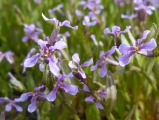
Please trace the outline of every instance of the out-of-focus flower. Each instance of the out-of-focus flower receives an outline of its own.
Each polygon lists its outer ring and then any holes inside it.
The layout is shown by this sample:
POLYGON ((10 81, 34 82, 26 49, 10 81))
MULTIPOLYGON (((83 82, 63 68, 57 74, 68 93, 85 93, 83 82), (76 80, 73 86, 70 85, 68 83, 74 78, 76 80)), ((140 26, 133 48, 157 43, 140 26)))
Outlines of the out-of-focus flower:
POLYGON ((36 43, 38 40, 38 36, 43 30, 40 28, 35 27, 35 25, 33 24, 30 25, 24 24, 24 31, 26 35, 26 37, 25 35, 22 39, 23 42, 26 42, 30 39, 34 40, 36 43))
POLYGON ((132 1, 130 0, 114 0, 116 4, 118 4, 120 6, 125 6, 123 5, 128 4, 132 1))
MULTIPOLYGON (((97 91, 96 90, 96 94, 100 97, 106 98, 104 97, 106 97, 106 92, 105 92, 101 90, 97 91)), ((86 98, 85 99, 86 102, 94 102, 95 99, 92 95, 86 98)), ((102 104, 98 101, 95 101, 97 108, 102 109, 103 109, 103 108, 102 104)), ((90 91, 87 85, 84 85, 83 90, 87 92, 91 92, 90 91)))
POLYGON ((91 22, 91 18, 88 16, 84 16, 83 25, 85 26, 89 26, 87 27, 93 26, 97 24, 97 22, 93 20, 91 22))
POLYGON ((0 63, 5 57, 9 63, 12 64, 14 63, 13 57, 14 53, 10 51, 8 51, 4 53, 0 51, 0 63))
POLYGON ((125 15, 123 14, 122 13, 121 18, 126 19, 132 19, 137 17, 137 14, 125 15))
POLYGON ((64 22, 61 22, 55 18, 51 19, 47 18, 42 12, 42 16, 45 21, 49 21, 54 23, 55 25, 59 27, 64 26, 71 28, 74 30, 77 30, 78 28, 78 26, 74 26, 74 27, 71 26, 69 21, 68 20, 62 21, 64 22))
POLYGON ((15 98, 17 99, 12 100, 7 97, 3 97, 5 98, 0 98, 2 102, 7 101, 8 103, 7 105, 6 103, 5 110, 7 112, 11 111, 12 107, 14 107, 18 112, 22 112, 23 109, 21 109, 23 108, 15 103, 20 102, 19 99, 15 98))
POLYGON ((146 0, 149 2, 155 7, 158 8, 159 6, 159 0, 146 0))
POLYGON ((147 1, 139 0, 134 0, 135 6, 135 8, 134 8, 137 12, 137 18, 140 20, 144 21, 146 18, 147 14, 150 15, 152 14, 152 10, 155 10, 155 7, 153 6, 148 6, 146 5, 147 1))
POLYGON ((86 78, 85 72, 84 72, 82 68, 86 66, 90 66, 93 62, 93 61, 92 57, 89 61, 87 61, 80 65, 80 59, 78 54, 76 53, 72 56, 73 61, 72 61, 69 62, 69 67, 74 69, 83 77, 81 78, 86 78), (74 61, 76 65, 73 64, 73 62, 74 61))
POLYGON ((147 36, 150 32, 151 31, 148 30, 144 31, 143 36, 143 37, 137 40, 135 44, 135 46, 130 46, 125 44, 121 44, 119 47, 119 50, 123 55, 119 57, 119 63, 121 66, 125 66, 126 65, 130 62, 130 58, 137 53, 142 54, 146 56, 150 56, 152 55, 151 51, 152 53, 152 49, 153 51, 157 45, 155 39, 153 38, 148 42, 147 42, 143 44, 141 44, 142 41, 147 38, 147 36))
POLYGON ((34 92, 23 93, 19 99, 17 100, 21 102, 28 100, 27 99, 32 96, 31 103, 28 107, 28 111, 31 113, 35 111, 36 109, 36 101, 38 97, 41 97, 46 99, 46 95, 43 93, 38 91, 46 86, 42 85, 42 86, 36 87, 34 90, 34 92))
POLYGON ((41 0, 35 0, 36 3, 40 3, 41 0))
POLYGON ((75 13, 78 17, 82 17, 83 15, 81 11, 77 9, 76 8, 75 13))
POLYGON ((43 57, 45 62, 49 65, 50 71, 56 76, 58 76, 60 71, 60 70, 56 64, 56 62, 52 55, 53 55, 53 53, 57 50, 61 50, 65 48, 67 46, 65 42, 61 39, 61 40, 56 41, 53 46, 50 46, 48 43, 48 41, 39 40, 38 43, 38 44, 41 48, 40 52, 35 55, 31 56, 33 57, 27 58, 24 62, 24 66, 27 67, 33 67, 37 62, 40 57, 43 57))
POLYGON ((57 6, 53 8, 48 10, 49 13, 52 13, 61 9, 62 7, 63 9, 63 4, 58 4, 57 6))
POLYGON ((76 95, 78 91, 78 86, 70 84, 65 83, 64 80, 64 79, 68 78, 72 78, 73 76, 73 74, 71 73, 67 75, 60 75, 59 74, 58 79, 53 90, 47 95, 47 100, 50 101, 54 101, 56 98, 56 94, 59 88, 61 88, 65 90, 65 92, 66 92, 72 95, 76 95))
POLYGON ((109 56, 115 52, 116 46, 113 46, 112 48, 105 53, 104 52, 103 50, 100 54, 100 60, 96 62, 96 64, 95 65, 91 67, 91 71, 92 71, 96 70, 98 66, 101 66, 100 73, 99 73, 101 77, 104 77, 107 73, 106 63, 107 65, 108 63, 114 65, 118 65, 118 62, 115 61, 108 58, 109 56))

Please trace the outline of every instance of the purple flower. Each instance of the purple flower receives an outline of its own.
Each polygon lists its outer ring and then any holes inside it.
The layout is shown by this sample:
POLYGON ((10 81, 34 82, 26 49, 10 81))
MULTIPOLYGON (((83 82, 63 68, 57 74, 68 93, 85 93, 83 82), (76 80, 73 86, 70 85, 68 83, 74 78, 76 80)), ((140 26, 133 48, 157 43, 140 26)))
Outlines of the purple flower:
POLYGON ((92 20, 91 22, 91 18, 88 16, 84 16, 83 25, 85 26, 89 26, 87 27, 93 26, 97 24, 97 22, 92 20))
POLYGON ((63 9, 63 4, 58 4, 57 6, 53 8, 48 10, 49 13, 52 13, 56 11, 61 9, 62 7, 63 9))
POLYGON ((9 110, 10 112, 13 106, 18 112, 22 112, 22 110, 23 110, 21 106, 20 106, 15 103, 19 102, 19 99, 16 99, 12 100, 7 97, 3 97, 5 98, 1 98, 1 102, 8 101, 8 104, 6 104, 5 109, 5 111, 9 112, 9 110))
POLYGON ((24 31, 26 35, 26 37, 25 35, 22 39, 23 42, 27 42, 29 39, 33 39, 36 43, 38 40, 38 36, 43 30, 39 28, 35 27, 35 25, 33 24, 30 25, 24 24, 24 31))
POLYGON ((129 46, 125 44, 121 44, 119 47, 119 50, 123 55, 119 57, 119 63, 121 66, 125 66, 126 65, 130 62, 130 58, 134 55, 136 54, 134 53, 144 54, 142 55, 150 56, 150 52, 152 56, 152 50, 154 50, 157 45, 155 40, 153 37, 149 42, 143 43, 145 44, 140 44, 143 40, 147 38, 147 34, 148 35, 150 31, 148 30, 146 30, 145 32, 144 30, 143 37, 137 40, 135 44, 135 46, 129 46))
POLYGON ((36 87, 34 90, 34 92, 30 92, 22 94, 20 98, 19 97, 18 101, 22 102, 27 100, 28 98, 28 97, 32 96, 31 103, 28 107, 28 111, 31 113, 35 111, 36 109, 36 101, 38 97, 46 98, 46 95, 41 92, 38 91, 46 86, 42 85, 42 86, 36 87))
POLYGON ((90 66, 93 62, 93 61, 92 57, 89 61, 87 61, 80 65, 80 59, 78 54, 76 52, 72 57, 72 59, 74 60, 69 62, 69 67, 74 69, 78 71, 77 72, 83 77, 81 78, 86 78, 85 72, 84 72, 82 68, 86 66, 90 66), (73 62, 74 61, 76 65, 73 64, 73 62))
POLYGON ((51 19, 47 18, 42 12, 42 16, 45 21, 50 21, 54 23, 56 24, 54 25, 61 27, 61 26, 65 26, 73 29, 73 30, 77 30, 78 28, 78 26, 73 27, 71 26, 69 21, 67 20, 66 20, 62 22, 61 22, 55 18, 51 19))
POLYGON ((35 0, 36 3, 40 3, 40 0, 35 0))
POLYGON ((113 46, 112 48, 105 53, 104 52, 103 50, 100 54, 100 60, 96 62, 96 64, 95 65, 91 67, 91 71, 92 71, 96 70, 98 66, 101 66, 100 71, 100 73, 99 73, 101 77, 104 77, 107 73, 107 71, 106 64, 110 63, 109 64, 117 65, 119 64, 115 61, 108 58, 109 56, 115 52, 116 46, 113 46))
POLYGON ((53 53, 57 50, 61 50, 65 48, 67 46, 65 42, 61 39, 61 40, 56 41, 54 45, 52 46, 51 47, 48 43, 48 41, 39 40, 38 43, 38 44, 41 48, 40 53, 36 53, 38 54, 32 56, 31 58, 27 58, 24 62, 24 66, 27 67, 33 67, 37 62, 40 57, 43 57, 45 62, 49 65, 50 71, 56 76, 58 76, 60 71, 60 70, 56 64, 56 62, 52 55, 53 55, 53 53))
POLYGON ((61 88, 65 90, 65 92, 66 92, 72 95, 76 95, 78 91, 78 86, 70 84, 64 83, 64 81, 62 81, 66 78, 72 78, 73 76, 73 74, 71 73, 67 75, 60 75, 59 74, 58 79, 53 90, 47 95, 47 100, 50 101, 54 101, 56 98, 56 94, 59 88, 61 88))
POLYGON ((83 15, 83 14, 80 10, 76 9, 75 13, 78 17, 82 17, 83 15))
MULTIPOLYGON (((104 97, 105 99, 106 95, 106 92, 102 92, 104 91, 100 89, 101 90, 97 91, 96 92, 99 97, 104 97)), ((94 98, 95 99, 92 95, 90 96, 86 98, 85 97, 85 102, 94 102, 94 98)), ((103 108, 102 104, 98 101, 95 101, 97 108, 102 109, 103 109, 103 108)), ((87 85, 84 85, 83 90, 87 92, 91 92, 90 91, 87 85)))
POLYGON ((132 19, 137 17, 137 14, 125 15, 123 14, 122 13, 121 18, 126 19, 132 19))
POLYGON ((9 51, 8 51, 4 53, 0 51, 0 62, 4 59, 2 58, 6 58, 9 63, 12 64, 14 63, 13 57, 11 57, 15 54, 13 52, 9 51))
POLYGON ((125 30, 123 31, 121 31, 119 26, 113 26, 112 29, 112 33, 109 28, 105 28, 104 30, 104 34, 109 34, 115 36, 113 37, 117 37, 124 33, 128 32, 129 30, 130 28, 131 30, 131 26, 127 26, 125 30))

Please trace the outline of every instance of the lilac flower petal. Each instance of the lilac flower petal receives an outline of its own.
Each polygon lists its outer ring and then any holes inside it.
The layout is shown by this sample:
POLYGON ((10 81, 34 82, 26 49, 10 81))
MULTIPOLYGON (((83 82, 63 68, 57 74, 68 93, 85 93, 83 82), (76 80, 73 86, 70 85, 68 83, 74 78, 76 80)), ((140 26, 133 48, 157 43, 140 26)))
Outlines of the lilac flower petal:
POLYGON ((12 108, 12 105, 10 103, 5 106, 5 111, 9 112, 12 108))
POLYGON ((42 54, 38 53, 37 54, 32 56, 31 58, 27 58, 24 62, 24 66, 27 67, 33 67, 37 62, 39 57, 41 57, 41 55, 42 54))
POLYGON ((72 85, 63 83, 61 86, 61 88, 62 88, 68 93, 72 95, 73 95, 77 94, 78 90, 78 87, 76 85, 72 85))
POLYGON ((84 71, 83 70, 79 70, 77 71, 81 74, 82 78, 86 78, 86 75, 84 71))
POLYGON ((48 44, 48 41, 38 40, 38 44, 44 51, 46 48, 46 44, 48 44))
POLYGON ((38 92, 38 96, 40 97, 47 98, 47 95, 40 92, 38 92))
POLYGON ((23 42, 27 42, 29 40, 29 36, 24 36, 22 39, 23 42))
POLYGON ((78 53, 75 53, 72 57, 73 61, 77 63, 79 66, 80 59, 78 53))
POLYGON ((127 26, 125 30, 120 32, 120 34, 122 34, 128 32, 131 28, 131 26, 127 26))
POLYGON ((112 48, 105 53, 105 57, 107 57, 115 52, 116 46, 113 46, 112 48))
POLYGON ((18 112, 22 112, 23 110, 21 106, 14 104, 12 105, 15 107, 18 112))
POLYGON ((109 30, 111 29, 108 28, 104 29, 104 34, 114 34, 109 30))
POLYGON ((118 26, 113 26, 112 29, 112 33, 115 34, 120 31, 120 27, 118 26))
POLYGON ((60 23, 59 22, 56 18, 51 19, 47 18, 42 12, 42 16, 45 21, 50 21, 56 24, 60 23))
POLYGON ((51 72, 56 76, 58 76, 60 72, 60 69, 59 68, 53 60, 49 59, 49 67, 51 72))
POLYGON ((73 63, 71 60, 68 65, 69 65, 70 68, 77 68, 73 63))
POLYGON ((87 92, 91 92, 90 91, 87 85, 85 83, 83 89, 83 90, 87 92))
POLYGON ((106 92, 101 92, 103 91, 99 92, 99 96, 100 95, 104 97, 106 97, 106 92))
POLYGON ((93 63, 93 58, 89 59, 91 60, 85 62, 81 65, 82 67, 89 66, 93 63))
POLYGON ((123 67, 129 63, 130 62, 130 58, 135 54, 135 51, 130 52, 129 54, 125 54, 125 55, 119 57, 119 64, 123 67))
POLYGON ((85 102, 93 102, 94 98, 93 96, 88 96, 90 97, 85 98, 85 102))
POLYGON ((96 70, 98 66, 101 62, 99 59, 98 63, 97 61, 95 65, 91 67, 91 71, 92 71, 96 70))
POLYGON ((54 46, 54 48, 61 50, 67 47, 67 44, 62 40, 60 40, 56 42, 54 46))
POLYGON ((122 44, 119 46, 119 49, 120 53, 125 54, 127 54, 129 50, 134 50, 134 47, 128 46, 130 45, 122 44))
POLYGON ((22 102, 27 100, 28 98, 28 97, 32 96, 33 93, 31 92, 27 92, 29 93, 23 93, 19 99, 19 101, 21 101, 22 102))
POLYGON ((136 41, 136 46, 138 46, 143 40, 147 38, 147 36, 150 32, 151 31, 148 30, 144 31, 143 36, 142 38, 141 38, 136 41))
POLYGON ((73 30, 77 30, 78 28, 78 26, 74 26, 74 27, 71 26, 69 21, 67 20, 66 20, 62 22, 61 26, 65 26, 73 29, 73 30))
POLYGON ((102 52, 101 52, 99 57, 102 58, 105 54, 103 50, 102 52))
POLYGON ((96 102, 96 104, 97 108, 102 109, 104 109, 101 103, 100 102, 96 102))
POLYGON ((47 96, 48 97, 46 97, 48 101, 54 101, 56 98, 56 93, 59 87, 56 86, 47 96))
POLYGON ((104 63, 103 62, 102 67, 100 70, 100 77, 104 78, 103 77, 107 74, 106 64, 104 63))
POLYGON ((34 88, 34 92, 35 90, 36 92, 45 87, 43 84, 42 85, 34 88))
POLYGON ((28 111, 31 113, 35 111, 36 109, 36 101, 37 97, 36 96, 32 97, 31 102, 31 103, 28 107, 28 111))
POLYGON ((144 49, 149 50, 147 51, 151 51, 155 49, 157 45, 156 42, 157 41, 153 38, 148 42, 144 43, 143 45, 139 46, 139 50, 144 49))
POLYGON ((10 64, 14 63, 12 56, 14 55, 14 53, 10 51, 9 51, 5 53, 5 56, 7 60, 10 64))

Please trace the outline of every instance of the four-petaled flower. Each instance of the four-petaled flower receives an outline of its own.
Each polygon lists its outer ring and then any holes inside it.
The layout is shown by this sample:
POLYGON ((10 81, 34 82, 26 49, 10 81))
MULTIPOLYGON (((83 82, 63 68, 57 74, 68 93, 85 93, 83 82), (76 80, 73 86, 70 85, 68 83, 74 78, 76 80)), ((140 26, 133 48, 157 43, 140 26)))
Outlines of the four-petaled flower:
POLYGON ((22 39, 23 42, 27 42, 29 39, 33 39, 36 43, 38 40, 38 36, 43 30, 40 28, 35 27, 35 25, 33 24, 30 25, 24 24, 24 31, 26 35, 26 37, 25 35, 22 39))
POLYGON ((0 104, 1 104, 5 101, 9 102, 8 103, 7 105, 6 103, 5 110, 6 111, 8 112, 11 111, 12 107, 14 107, 18 112, 22 112, 23 109, 21 109, 23 108, 15 103, 20 102, 18 98, 16 98, 13 100, 12 100, 7 97, 3 97, 5 98, 0 98, 0 104))
POLYGON ((110 63, 109 64, 117 65, 119 64, 115 61, 108 58, 109 56, 115 52, 116 46, 113 46, 112 48, 105 53, 104 52, 103 50, 100 54, 100 60, 96 62, 96 64, 95 65, 91 67, 91 71, 92 71, 96 70, 98 66, 101 66, 100 72, 100 76, 103 77, 107 74, 107 71, 106 64, 110 63))
POLYGON ((73 30, 77 30, 78 28, 78 26, 74 26, 74 27, 71 26, 69 21, 67 20, 66 20, 62 22, 61 22, 55 18, 51 19, 47 18, 42 12, 42 16, 45 21, 49 21, 55 23, 55 25, 61 27, 61 26, 65 26, 73 29, 73 30))
POLYGON ((40 86, 35 88, 34 91, 35 92, 30 92, 22 94, 20 98, 19 97, 19 101, 21 101, 22 102, 27 100, 28 98, 28 97, 32 96, 31 103, 28 107, 28 111, 31 113, 35 111, 36 109, 36 101, 38 97, 46 98, 46 95, 43 93, 38 91, 46 86, 42 85, 40 86))
POLYGON ((143 43, 145 44, 140 44, 143 40, 147 38, 147 34, 148 35, 150 31, 148 30, 146 30, 145 32, 144 30, 143 37, 137 40, 135 44, 135 46, 130 46, 125 44, 121 44, 119 47, 119 50, 123 55, 119 57, 119 63, 121 66, 125 66, 126 65, 130 62, 130 58, 136 53, 142 54, 146 56, 151 56, 152 52, 151 54, 152 50, 154 50, 157 45, 155 40, 153 37, 149 42, 143 43))
POLYGON ((65 92, 66 92, 72 95, 76 95, 76 94, 78 91, 78 86, 70 84, 64 83, 64 79, 68 78, 72 78, 73 76, 73 74, 71 73, 67 75, 60 75, 59 74, 58 79, 53 90, 47 95, 47 100, 50 101, 54 101, 56 98, 56 94, 59 88, 61 88, 65 90, 65 92))
POLYGON ((56 62, 52 55, 53 55, 53 53, 57 50, 61 50, 65 48, 67 46, 65 42, 61 39, 61 40, 56 41, 54 45, 52 46, 51 47, 48 43, 48 41, 39 40, 38 42, 38 46, 39 44, 41 48, 40 53, 36 53, 38 54, 32 56, 31 58, 27 58, 24 62, 24 66, 27 67, 31 67, 35 65, 36 64, 38 60, 41 56, 44 57, 44 61, 48 63, 50 70, 55 76, 59 76, 58 75, 60 71, 60 70, 56 64, 56 62))
MULTIPOLYGON (((99 97, 104 97, 105 99, 106 95, 106 91, 105 93, 101 88, 98 92, 97 90, 96 93, 99 97)), ((85 101, 88 102, 94 102, 95 98, 91 95, 89 97, 85 98, 85 101)), ((103 108, 102 104, 98 101, 97 100, 95 101, 97 108, 102 109, 103 109, 103 108)), ((91 92, 90 91, 87 85, 84 85, 83 90, 87 92, 91 92)))
POLYGON ((85 72, 84 72, 82 68, 86 66, 90 66, 93 62, 93 61, 92 57, 89 61, 87 61, 80 65, 80 59, 78 54, 76 52, 72 57, 73 60, 69 62, 70 69, 71 68, 72 68, 76 70, 77 70, 77 72, 83 77, 81 78, 86 78, 85 72), (73 61, 75 62, 76 64, 75 66, 73 63, 73 61))
POLYGON ((8 51, 4 53, 0 51, 0 63, 2 61, 4 57, 5 57, 10 64, 13 64, 14 62, 13 57, 11 57, 15 54, 13 52, 9 51, 8 51))

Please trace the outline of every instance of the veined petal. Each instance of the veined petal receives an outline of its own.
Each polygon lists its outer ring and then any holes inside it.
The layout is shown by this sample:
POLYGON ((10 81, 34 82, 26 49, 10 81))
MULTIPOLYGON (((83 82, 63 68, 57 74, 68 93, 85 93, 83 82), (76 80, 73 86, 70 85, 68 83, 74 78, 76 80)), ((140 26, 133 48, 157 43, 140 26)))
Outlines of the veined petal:
POLYGON ((36 102, 37 96, 34 96, 33 98, 32 96, 31 103, 28 107, 28 112, 32 113, 33 112, 36 110, 36 102))
POLYGON ((128 32, 131 28, 131 26, 127 26, 125 30, 120 32, 120 34, 122 34, 128 32))
POLYGON ((80 59, 78 53, 75 53, 72 57, 73 61, 77 63, 78 65, 80 61, 80 59))
POLYGON ((61 50, 67 47, 67 44, 62 40, 57 41, 54 45, 54 48, 57 49, 61 50))
POLYGON ((72 95, 75 95, 78 91, 78 87, 75 85, 73 85, 64 83, 61 85, 61 89, 62 88, 68 93, 72 95))
POLYGON ((5 106, 5 111, 9 112, 12 108, 12 105, 10 103, 5 106))
POLYGON ((18 100, 22 102, 27 100, 28 98, 28 97, 32 96, 33 93, 31 92, 26 93, 22 94, 18 100))
POLYGON ((86 78, 86 75, 84 71, 83 70, 79 70, 77 71, 81 74, 82 78, 86 78))
POLYGON ((60 72, 60 69, 59 68, 53 60, 49 59, 49 67, 51 72, 56 76, 58 76, 60 72))
POLYGON ((89 66, 93 63, 93 58, 89 59, 91 60, 85 62, 81 65, 82 67, 89 66))
POLYGON ((45 64, 41 63, 39 65, 39 69, 42 73, 44 70, 44 65, 45 64))
POLYGON ((42 54, 38 53, 37 54, 32 56, 31 58, 27 58, 24 62, 24 66, 27 67, 33 67, 37 62, 39 57, 41 57, 41 55, 42 54))
POLYGON ((38 40, 38 44, 43 50, 46 49, 46 44, 48 44, 48 41, 38 40))
POLYGON ((123 67, 129 63, 130 62, 130 58, 136 53, 133 51, 128 54, 126 54, 124 55, 119 57, 119 64, 123 67))
POLYGON ((94 98, 93 96, 88 96, 90 97, 85 98, 85 102, 93 102, 94 98))
POLYGON ((104 78, 103 77, 107 74, 106 64, 104 63, 103 62, 102 67, 100 70, 100 77, 104 78))
POLYGON ((120 53, 125 54, 127 54, 129 50, 132 50, 130 48, 132 47, 130 46, 125 44, 121 44, 119 47, 119 49, 120 53))
POLYGON ((47 18, 42 12, 42 16, 45 21, 50 21, 56 24, 60 23, 59 22, 56 18, 51 19, 47 18))
POLYGON ((5 56, 7 60, 10 64, 14 63, 14 61, 12 57, 14 54, 13 52, 9 51, 5 53, 5 56))
POLYGON ((102 58, 105 54, 103 50, 102 52, 101 52, 99 57, 102 58))
POLYGON ((157 41, 153 38, 148 42, 144 43, 143 45, 139 46, 139 50, 144 49, 149 50, 147 51, 151 51, 155 49, 157 45, 156 42, 157 41))
POLYGON ((23 110, 21 106, 14 104, 12 105, 15 107, 18 112, 22 112, 23 110))
POLYGON ((100 102, 96 102, 96 104, 97 108, 102 109, 103 109, 103 107, 101 103, 100 102))
POLYGON ((22 39, 23 42, 27 42, 29 40, 29 36, 24 36, 22 39))

